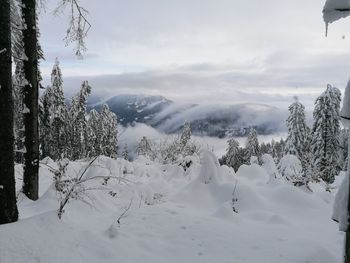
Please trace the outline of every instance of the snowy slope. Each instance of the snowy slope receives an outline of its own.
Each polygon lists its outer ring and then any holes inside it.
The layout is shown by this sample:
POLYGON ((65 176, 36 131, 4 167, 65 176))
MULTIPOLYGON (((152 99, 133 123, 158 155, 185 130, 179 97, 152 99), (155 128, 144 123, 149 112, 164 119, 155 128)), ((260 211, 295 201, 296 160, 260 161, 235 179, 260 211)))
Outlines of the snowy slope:
MULTIPOLYGON (((103 179, 91 180, 86 186, 102 189, 88 191, 89 195, 83 199, 91 205, 78 200, 73 200, 69 203, 61 221, 57 218, 58 199, 52 184, 52 175, 44 164, 40 171, 41 198, 36 203, 21 197, 19 204, 20 222, 0 226, 0 263, 33 262, 129 262, 153 262, 218 262, 253 263, 258 262, 281 263, 287 262, 340 263, 343 236, 338 230, 338 226, 330 219, 334 194, 326 192, 321 185, 312 185, 314 193, 307 193, 281 180, 270 182, 268 173, 258 165, 242 166, 236 174, 229 168, 225 166, 220 167, 215 156, 209 152, 204 152, 200 161, 194 161, 193 165, 186 171, 176 165, 160 165, 144 159, 139 159, 132 163, 100 157, 88 171, 86 177, 107 175, 122 176, 123 180, 109 180, 107 186, 102 186, 103 179), (131 208, 117 224, 117 219, 131 202, 131 208), (237 199, 233 205, 238 213, 232 211, 232 198, 237 199), (107 193, 111 191, 117 195, 113 196, 107 193)), ((66 173, 72 176, 86 166, 87 162, 71 162, 66 173)), ((21 168, 16 166, 18 183, 20 184, 21 168)), ((54 163, 46 159, 48 165, 55 167, 54 163)))

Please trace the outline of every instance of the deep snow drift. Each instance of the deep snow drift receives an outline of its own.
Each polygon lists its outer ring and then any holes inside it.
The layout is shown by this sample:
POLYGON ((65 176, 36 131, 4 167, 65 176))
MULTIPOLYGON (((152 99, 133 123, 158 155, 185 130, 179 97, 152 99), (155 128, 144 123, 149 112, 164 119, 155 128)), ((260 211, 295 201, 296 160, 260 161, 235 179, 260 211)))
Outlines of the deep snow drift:
MULTIPOLYGON (((35 262, 85 262, 141 262, 145 263, 166 262, 261 262, 278 263, 291 262, 334 263, 341 262, 343 235, 331 218, 334 193, 342 178, 338 177, 331 193, 325 191, 323 186, 318 184, 310 185, 314 192, 306 192, 289 184, 282 179, 272 180, 269 173, 257 165, 248 166, 243 165, 236 174, 231 168, 220 166, 215 156, 209 152, 204 152, 201 158, 193 157, 191 167, 185 170, 177 165, 160 165, 141 158, 131 163, 120 159, 115 160, 100 156, 84 176, 84 178, 99 176, 113 176, 108 182, 100 178, 90 180, 85 183, 85 188, 91 188, 81 200, 70 200, 60 221, 57 216, 59 201, 53 183, 53 175, 48 166, 57 168, 57 164, 47 159, 40 167, 40 199, 35 203, 21 196, 19 202, 20 220, 16 223, 0 226, 0 263, 35 262), (130 205, 130 209, 117 221, 130 205)), ((67 175, 76 176, 86 167, 87 162, 71 162, 67 169, 67 175)), ((16 167, 18 190, 21 183, 21 166, 16 167)))

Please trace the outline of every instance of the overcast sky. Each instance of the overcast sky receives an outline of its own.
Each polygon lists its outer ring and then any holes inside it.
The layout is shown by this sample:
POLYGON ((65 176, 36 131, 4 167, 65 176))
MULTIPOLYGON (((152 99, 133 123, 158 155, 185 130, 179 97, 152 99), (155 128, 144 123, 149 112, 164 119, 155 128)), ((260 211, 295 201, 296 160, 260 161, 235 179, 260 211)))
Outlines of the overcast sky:
POLYGON ((298 95, 300 99, 307 107, 311 107, 316 96, 330 83, 343 90, 350 75, 350 18, 330 25, 329 36, 325 39, 325 26, 322 19, 322 8, 325 0, 147 0, 85 0, 80 2, 91 12, 89 18, 92 26, 86 42, 88 49, 83 60, 78 60, 74 55, 73 46, 65 47, 64 38, 68 19, 64 13, 58 17, 51 14, 53 0, 49 0, 47 11, 40 16, 41 40, 46 60, 41 65, 46 85, 55 56, 59 58, 63 72, 66 91, 70 93, 75 92, 83 79, 88 79, 96 95, 105 96, 124 93, 160 94, 176 101, 191 102, 224 103, 259 102, 284 107, 290 103, 294 95, 298 95))

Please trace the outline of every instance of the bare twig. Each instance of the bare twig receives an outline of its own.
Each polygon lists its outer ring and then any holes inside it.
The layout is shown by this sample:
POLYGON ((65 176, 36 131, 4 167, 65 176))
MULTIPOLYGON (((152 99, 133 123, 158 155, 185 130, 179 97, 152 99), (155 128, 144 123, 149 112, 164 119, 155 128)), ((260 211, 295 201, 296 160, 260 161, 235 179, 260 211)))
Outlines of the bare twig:
POLYGON ((76 42, 76 50, 75 50, 77 57, 82 58, 82 54, 86 51, 85 39, 91 27, 89 20, 87 18, 88 12, 85 8, 81 6, 78 0, 61 0, 54 11, 56 15, 63 9, 67 6, 71 7, 70 8, 70 15, 68 27, 65 39, 67 46, 71 43, 76 42))
POLYGON ((120 221, 124 216, 125 218, 126 213, 130 210, 133 200, 134 199, 131 199, 129 204, 128 207, 126 207, 122 214, 117 218, 117 222, 120 226, 120 221))

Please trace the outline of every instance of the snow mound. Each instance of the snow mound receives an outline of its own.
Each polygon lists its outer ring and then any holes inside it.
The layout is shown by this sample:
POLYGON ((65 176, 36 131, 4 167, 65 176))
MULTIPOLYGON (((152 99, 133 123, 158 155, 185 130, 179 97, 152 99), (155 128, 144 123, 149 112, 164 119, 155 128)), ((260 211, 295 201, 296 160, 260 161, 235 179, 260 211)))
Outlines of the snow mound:
MULTIPOLYGON (((163 165, 141 158, 131 163, 120 159, 116 160, 100 156, 86 172, 86 177, 91 178, 110 174, 117 177, 106 182, 99 177, 86 183, 86 188, 90 189, 83 198, 70 200, 60 221, 57 216, 59 200, 53 185, 53 174, 47 166, 58 167, 50 159, 40 167, 40 200, 33 202, 23 197, 19 203, 20 219, 17 223, 0 226, 0 263, 27 262, 78 262, 127 263, 142 262, 147 263, 180 262, 242 262, 253 263, 261 261, 272 263, 310 262, 315 263, 327 262, 341 263, 343 235, 337 232, 337 224, 329 218, 334 197, 333 193, 326 192, 322 186, 314 186, 311 194, 291 185, 284 180, 277 179, 271 184, 270 166, 244 165, 235 174, 232 168, 220 166, 216 157, 210 152, 203 152, 200 159, 194 159, 190 167, 169 164, 163 165)), ((69 162, 67 172, 72 178, 88 167, 88 161, 69 162)), ((16 178, 20 186, 22 169, 16 165, 16 178)), ((333 186, 336 190, 341 179, 337 178, 333 186)))
POLYGON ((262 183, 267 183, 269 179, 269 176, 266 171, 256 164, 251 164, 253 165, 242 165, 237 172, 237 177, 254 181, 262 183))

